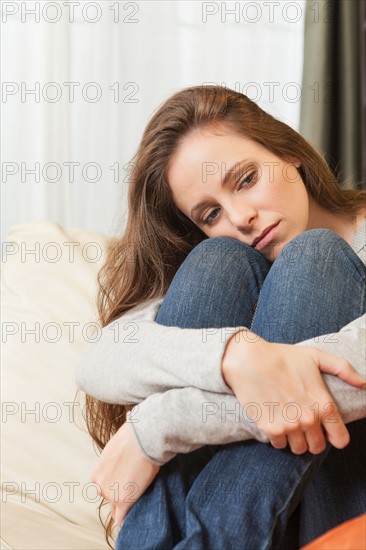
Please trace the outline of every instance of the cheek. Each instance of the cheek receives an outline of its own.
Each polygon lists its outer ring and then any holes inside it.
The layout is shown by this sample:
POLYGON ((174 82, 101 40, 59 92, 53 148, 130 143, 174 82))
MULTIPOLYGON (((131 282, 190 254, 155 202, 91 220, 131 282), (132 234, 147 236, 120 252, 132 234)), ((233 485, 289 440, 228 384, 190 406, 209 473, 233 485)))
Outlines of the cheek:
POLYGON ((274 181, 269 181, 263 190, 263 192, 261 195, 261 203, 267 207, 269 207, 286 203, 289 197, 289 193, 287 187, 288 183, 280 178, 276 178, 274 181))
MULTIPOLYGON (((237 232, 233 226, 227 221, 222 221, 220 224, 220 222, 209 231, 208 232, 208 237, 228 237, 236 239, 238 238, 237 232)), ((207 234, 207 229, 203 231, 207 234)))
POLYGON ((296 170, 294 171, 289 169, 284 168, 283 177, 279 178, 276 183, 271 185, 270 192, 271 199, 276 201, 278 203, 289 205, 296 209, 302 202, 303 206, 306 200, 307 194, 303 183, 296 170))
POLYGON ((217 226, 214 227, 207 233, 210 238, 216 237, 229 236, 224 223, 218 223, 217 226))

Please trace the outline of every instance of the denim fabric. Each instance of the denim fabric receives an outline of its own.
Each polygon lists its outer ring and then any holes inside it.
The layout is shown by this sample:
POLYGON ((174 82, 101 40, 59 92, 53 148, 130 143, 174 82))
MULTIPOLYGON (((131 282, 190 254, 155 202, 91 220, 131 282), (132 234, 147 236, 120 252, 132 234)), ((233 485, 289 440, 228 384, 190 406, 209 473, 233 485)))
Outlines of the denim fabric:
MULTIPOLYGON (((169 549, 202 550, 295 550, 340 523, 366 511, 366 472, 365 419, 347 425, 352 440, 345 449, 339 450, 328 444, 324 453, 295 455, 290 449, 275 449, 271 445, 253 441, 237 442, 225 445, 208 445, 188 454, 180 454, 163 466, 154 481, 128 513, 116 541, 116 550, 165 550, 169 549)), ((365 312, 365 291, 366 267, 347 243, 335 233, 325 228, 303 232, 287 244, 273 263, 269 263, 259 252, 239 241, 226 237, 207 239, 194 248, 177 271, 157 315, 156 322, 163 325, 186 328, 246 326, 270 342, 296 343, 322 334, 335 332, 365 312)))

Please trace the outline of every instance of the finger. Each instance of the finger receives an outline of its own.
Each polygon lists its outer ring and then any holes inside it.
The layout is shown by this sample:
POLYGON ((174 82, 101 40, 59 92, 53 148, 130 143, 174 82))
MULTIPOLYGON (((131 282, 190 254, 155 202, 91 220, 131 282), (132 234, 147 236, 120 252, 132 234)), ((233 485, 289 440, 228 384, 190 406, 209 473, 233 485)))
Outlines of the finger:
POLYGON ((315 424, 314 426, 304 431, 305 437, 307 442, 308 450, 313 454, 319 454, 326 449, 326 439, 323 432, 321 424, 315 424))
POLYGON ((116 507, 115 518, 115 523, 121 528, 124 521, 127 514, 128 510, 125 509, 125 507, 118 506, 116 507))
POLYGON ((322 350, 318 349, 319 355, 319 367, 321 371, 338 376, 339 378, 352 385, 359 387, 366 386, 366 380, 361 377, 354 368, 347 360, 342 357, 328 353, 322 350))
POLYGON ((273 447, 276 448, 281 449, 286 448, 287 444, 287 439, 286 435, 282 435, 280 436, 271 436, 269 439, 270 442, 273 447))
POLYGON ((326 418, 322 418, 322 424, 326 433, 326 437, 331 444, 335 447, 341 449, 345 447, 349 444, 350 440, 350 436, 348 431, 338 411, 337 411, 330 415, 328 413, 326 418))
POLYGON ((308 446, 306 438, 304 432, 300 429, 291 432, 287 434, 288 443, 291 449, 294 454, 303 454, 308 450, 308 446))

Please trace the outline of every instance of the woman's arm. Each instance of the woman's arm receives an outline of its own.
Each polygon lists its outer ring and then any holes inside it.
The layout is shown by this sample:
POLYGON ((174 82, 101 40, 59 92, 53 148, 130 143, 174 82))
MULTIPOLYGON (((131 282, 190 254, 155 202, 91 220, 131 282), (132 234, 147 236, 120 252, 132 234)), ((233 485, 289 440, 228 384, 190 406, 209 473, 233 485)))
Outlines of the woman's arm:
MULTIPOLYGON (((100 400, 109 403, 139 403, 151 395, 175 388, 193 387, 217 393, 233 394, 232 390, 226 383, 222 373, 222 360, 228 341, 233 334, 246 327, 232 327, 200 329, 184 329, 160 325, 154 321, 163 298, 159 298, 144 303, 132 309, 115 321, 102 329, 96 342, 87 344, 76 369, 75 381, 78 388, 100 400)), ((338 333, 324 335, 295 344, 297 346, 313 346, 323 350, 346 358, 360 375, 364 376, 365 355, 363 344, 365 337, 366 314, 343 327, 338 333)))
MULTIPOLYGON (((152 395, 134 407, 128 415, 128 421, 141 451, 148 460, 157 465, 162 465, 169 461, 178 453, 189 453, 205 445, 224 444, 252 439, 265 443, 270 441, 268 437, 248 415, 246 410, 234 395, 214 393, 191 387, 176 389, 152 395)), ((322 374, 323 380, 334 398, 344 422, 348 423, 366 417, 366 390, 357 388, 330 374, 322 374)))
MULTIPOLYGON (((226 383, 222 373, 222 358, 228 341, 237 329, 214 329, 211 335, 197 329, 182 329, 159 325, 153 321, 162 300, 158 299, 141 305, 116 321, 117 330, 105 326, 103 337, 95 344, 89 344, 77 371, 77 385, 85 392, 104 401, 114 403, 139 403, 151 394, 140 406, 140 423, 134 432, 147 456, 158 464, 162 464, 179 452, 188 452, 206 444, 220 444, 254 438, 260 441, 268 441, 268 437, 250 420, 239 423, 234 414, 226 414, 223 422, 217 413, 206 415, 210 423, 201 421, 202 407, 211 407, 203 403, 212 403, 213 411, 222 405, 224 413, 240 405, 231 388, 226 383), (149 332, 152 326, 156 329, 155 335, 162 329, 171 333, 168 339, 153 341, 153 353, 149 353, 149 332), (167 451, 165 440, 172 442, 173 447, 167 451), (200 388, 191 387, 194 381, 206 387, 200 388), (197 433, 201 433, 201 439, 197 442, 197 433), (214 381, 218 377, 219 385, 214 381), (140 359, 135 364, 136 356, 140 359), (211 390, 218 387, 219 391, 211 390), (134 332, 131 336, 131 326, 134 332)), ((316 347, 346 358, 361 376, 365 377, 365 319, 365 315, 346 326, 338 333, 307 340, 295 345, 316 347)), ((323 374, 328 390, 333 394, 346 423, 365 416, 363 412, 365 398, 363 393, 334 376, 323 374)))
MULTIPOLYGON (((148 460, 157 465, 165 464, 178 453, 187 453, 205 445, 214 445, 254 439, 263 442, 269 442, 268 437, 249 416, 250 413, 253 419, 261 413, 268 414, 272 405, 278 403, 277 398, 268 400, 265 407, 259 405, 259 396, 255 403, 254 414, 244 405, 249 402, 244 399, 240 402, 234 395, 213 393, 189 387, 181 389, 173 389, 163 393, 153 395, 134 407, 129 416, 129 423, 141 451, 148 460)), ((353 386, 332 374, 320 373, 326 389, 331 395, 330 399, 322 394, 318 399, 314 390, 314 398, 306 409, 314 416, 323 414, 328 425, 328 436, 334 430, 340 429, 342 423, 336 413, 336 409, 344 423, 348 423, 366 417, 366 392, 361 388, 353 386)), ((366 350, 365 331, 363 329, 363 337, 358 341, 364 357, 360 370, 365 378, 366 371, 365 348, 366 350)), ((343 376, 347 370, 342 371, 342 358, 340 363, 331 355, 332 367, 343 376)), ((294 412, 292 407, 281 406, 274 408, 290 417, 294 412)), ((293 402, 291 398, 284 401, 285 405, 293 402)), ((333 443, 335 439, 331 435, 328 439, 333 443)), ((304 372, 307 373, 307 366, 304 362, 304 372)), ((300 412, 306 410, 299 407, 300 412)))
POLYGON ((77 387, 98 399, 108 403, 138 403, 153 394, 175 388, 190 386, 220 393, 233 393, 224 381, 221 371, 221 361, 226 343, 233 334, 242 327, 195 329, 182 329, 178 327, 169 327, 159 324, 154 321, 163 298, 150 301, 132 309, 99 331, 97 341, 87 343, 76 369, 75 379, 77 387))
POLYGON ((178 453, 188 453, 205 445, 214 444, 222 444, 253 439, 264 442, 269 442, 268 438, 246 414, 245 410, 234 395, 222 394, 206 391, 191 387, 179 389, 174 389, 152 395, 134 407, 127 415, 127 420, 135 436, 141 451, 148 460, 157 465, 162 465, 169 461, 178 453))
MULTIPOLYGON (((347 400, 347 393, 338 395, 338 386, 333 387, 333 396, 322 377, 323 373, 331 374, 340 380, 359 388, 366 389, 365 376, 360 376, 344 355, 337 355, 313 346, 301 346, 268 342, 258 336, 258 341, 250 344, 239 338, 231 338, 223 359, 223 372, 226 381, 242 405, 254 402, 260 411, 265 411, 271 404, 271 412, 258 417, 257 424, 268 436, 273 446, 277 448, 284 448, 288 443, 294 453, 301 453, 309 450, 316 454, 325 448, 324 432, 331 444, 340 449, 349 444, 349 435, 339 410, 340 406, 351 421, 355 405, 357 417, 363 418, 366 412, 364 391, 360 395, 361 401, 356 397, 356 404, 350 395, 347 400)), ((355 344, 361 346, 360 369, 365 370, 366 341, 364 323, 355 344)), ((341 340, 348 342, 344 336, 341 340)), ((352 342, 349 348, 353 351, 352 342)))
MULTIPOLYGON (((169 461, 178 453, 188 453, 204 445, 213 444, 221 444, 252 439, 263 442, 268 442, 269 438, 248 415, 248 411, 234 395, 213 393, 195 388, 189 387, 181 389, 174 389, 150 396, 131 411, 129 421, 139 447, 144 456, 155 464, 161 465, 169 461)), ((366 417, 366 393, 363 388, 355 387, 331 374, 321 373, 323 381, 333 399, 320 406, 320 412, 325 412, 328 422, 335 421, 333 402, 335 402, 343 422, 347 423, 366 417)), ((358 358, 358 371, 365 380, 366 372, 366 330, 364 322, 365 316, 356 323, 360 326, 357 340, 351 327, 352 323, 343 328, 338 343, 344 346, 344 356, 349 359, 355 345, 360 351, 358 358)), ((329 346, 330 337, 322 339, 321 346, 329 346)), ((302 345, 311 345, 310 340, 302 345)), ((312 412, 316 413, 316 409, 312 408, 312 412)))

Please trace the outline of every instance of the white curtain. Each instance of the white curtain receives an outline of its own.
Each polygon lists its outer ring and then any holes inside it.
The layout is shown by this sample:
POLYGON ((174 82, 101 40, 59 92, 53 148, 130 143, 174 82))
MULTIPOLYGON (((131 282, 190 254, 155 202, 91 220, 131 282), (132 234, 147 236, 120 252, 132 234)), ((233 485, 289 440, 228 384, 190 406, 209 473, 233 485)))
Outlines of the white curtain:
POLYGON ((82 227, 113 235, 124 230, 127 197, 126 166, 136 149, 148 119, 164 100, 182 87, 207 83, 217 83, 246 93, 262 107, 298 130, 299 125, 305 8, 305 1, 284 2, 259 0, 247 2, 149 1, 138 2, 106 1, 92 2, 79 0, 79 2, 2 2, 3 53, 2 82, 2 241, 11 226, 37 220, 52 220, 66 226, 82 227), (38 97, 28 92, 39 87, 38 97))

